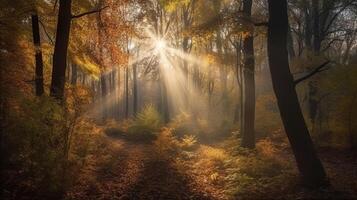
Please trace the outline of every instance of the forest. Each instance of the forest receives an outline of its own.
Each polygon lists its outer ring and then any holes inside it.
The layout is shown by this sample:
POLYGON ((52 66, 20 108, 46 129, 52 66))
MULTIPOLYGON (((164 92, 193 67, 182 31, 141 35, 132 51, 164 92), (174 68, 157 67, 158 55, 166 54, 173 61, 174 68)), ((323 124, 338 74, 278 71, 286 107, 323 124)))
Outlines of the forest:
POLYGON ((147 200, 320 199, 357 199, 357 0, 0 0, 0 199, 9 200, 82 200, 147 200))

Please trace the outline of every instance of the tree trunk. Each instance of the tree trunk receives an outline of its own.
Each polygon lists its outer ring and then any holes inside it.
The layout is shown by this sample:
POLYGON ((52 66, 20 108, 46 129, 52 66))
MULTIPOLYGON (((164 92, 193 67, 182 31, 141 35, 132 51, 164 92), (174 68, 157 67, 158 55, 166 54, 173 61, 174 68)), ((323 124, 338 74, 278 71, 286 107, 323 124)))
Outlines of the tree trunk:
POLYGON ((32 27, 33 37, 33 41, 35 48, 35 64, 36 62, 35 71, 35 79, 36 91, 36 95, 39 96, 43 95, 44 91, 43 78, 43 62, 41 46, 40 35, 39 25, 38 16, 37 14, 33 14, 31 18, 32 18, 32 27))
POLYGON ((128 67, 129 69, 128 65, 125 70, 125 118, 128 119, 129 115, 129 71, 128 67))
POLYGON ((137 66, 135 63, 133 66, 133 112, 135 117, 137 113, 138 100, 138 98, 137 93, 138 95, 137 86, 137 66))
POLYGON ((105 72, 101 74, 100 81, 101 95, 102 103, 101 102, 102 109, 102 113, 103 119, 104 121, 107 117, 107 112, 106 101, 106 97, 108 92, 107 91, 106 76, 105 72))
MULTIPOLYGON (((253 33, 243 39, 244 64, 243 66, 244 70, 243 72, 244 74, 243 82, 242 86, 243 90, 243 105, 244 103, 243 111, 243 115, 244 119, 243 124, 242 139, 241 146, 247 148, 254 148, 255 146, 254 124, 255 118, 255 80, 254 73, 255 69, 254 67, 255 63, 254 58, 253 33)), ((252 0, 243 0, 243 11, 246 17, 251 17, 252 0)))
POLYGON ((270 15, 269 19, 268 42, 268 49, 269 63, 273 85, 274 91, 276 95, 281 117, 284 125, 285 130, 292 148, 297 164, 299 170, 305 184, 312 187, 317 187, 327 183, 325 171, 316 153, 299 105, 297 94, 294 87, 293 78, 290 72, 288 59, 287 44, 288 17, 287 12, 287 4, 286 0, 268 0, 269 4, 269 11, 270 15))
POLYGON ((78 72, 77 67, 77 65, 73 63, 72 63, 71 67, 72 67, 71 79, 71 83, 72 85, 76 85, 77 83, 77 75, 78 77, 77 70, 78 72))
POLYGON ((64 95, 65 77, 66 68, 67 62, 67 51, 69 42, 69 38, 71 22, 71 0, 59 0, 59 10, 56 37, 53 59, 53 63, 52 78, 50 94, 53 98, 54 97, 59 100, 63 100, 64 95))
POLYGON ((294 47, 294 42, 290 26, 289 25, 288 34, 288 48, 289 58, 291 59, 295 57, 296 55, 294 47))
POLYGON ((320 17, 319 4, 319 0, 312 0, 313 18, 313 36, 314 40, 313 41, 314 47, 314 51, 315 55, 319 55, 321 47, 321 42, 322 42, 321 38, 320 17))
POLYGON ((310 50, 312 46, 311 42, 313 33, 312 28, 311 21, 312 19, 310 11, 311 6, 309 1, 308 0, 304 0, 303 2, 304 6, 304 22, 305 28, 304 26, 305 31, 304 34, 305 44, 306 48, 310 50))

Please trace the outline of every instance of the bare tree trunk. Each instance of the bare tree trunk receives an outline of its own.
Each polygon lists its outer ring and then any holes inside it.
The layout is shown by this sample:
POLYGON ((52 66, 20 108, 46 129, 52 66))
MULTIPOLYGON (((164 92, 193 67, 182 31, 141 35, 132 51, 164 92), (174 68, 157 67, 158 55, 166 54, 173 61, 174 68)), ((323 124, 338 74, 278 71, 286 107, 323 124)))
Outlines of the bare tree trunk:
POLYGON ((129 71, 128 67, 129 69, 128 65, 127 68, 125 70, 125 118, 128 119, 129 115, 129 71))
POLYGON ((137 113, 138 102, 138 98, 137 83, 137 64, 134 64, 133 67, 133 112, 135 117, 137 113))
MULTIPOLYGON (((244 70, 243 72, 244 74, 243 82, 242 86, 243 90, 243 115, 244 119, 243 124, 242 139, 241 146, 248 148, 255 148, 255 135, 254 131, 255 111, 255 66, 254 56, 253 33, 243 39, 244 64, 243 66, 244 70)), ((243 0, 243 11, 246 17, 251 17, 252 0, 243 0)))
POLYGON ((37 14, 34 14, 31 16, 32 20, 32 27, 33 37, 33 41, 35 48, 35 63, 36 61, 35 70, 35 79, 36 91, 36 95, 39 96, 43 95, 44 91, 43 78, 43 62, 40 37, 39 23, 38 16, 37 14))
POLYGON ((295 156, 298 168, 305 184, 312 187, 317 187, 327 183, 326 175, 323 167, 316 153, 310 136, 301 111, 294 85, 293 79, 289 67, 287 47, 287 35, 288 25, 287 4, 286 0, 268 0, 269 4, 269 13, 268 50, 269 62, 273 85, 274 91, 276 95, 281 116, 285 130, 295 156))
POLYGON ((77 83, 77 79, 78 77, 77 70, 78 72, 76 64, 72 63, 71 65, 72 69, 71 79, 71 83, 72 85, 76 85, 77 83))
POLYGON ((356 90, 353 95, 351 100, 349 113, 348 114, 348 127, 350 138, 350 145, 351 149, 355 149, 356 147, 356 137, 354 136, 353 129, 353 111, 356 109, 353 109, 353 107, 355 104, 355 102, 357 98, 357 90, 356 90))
POLYGON ((320 0, 312 0, 313 18, 313 29, 314 47, 314 51, 315 55, 318 55, 320 52, 322 39, 321 41, 321 35, 320 18, 319 1, 320 0))
POLYGON ((310 11, 311 6, 310 1, 306 0, 303 1, 304 9, 304 22, 305 28, 304 26, 305 31, 305 35, 304 33, 305 39, 305 45, 307 49, 311 49, 312 45, 311 43, 312 39, 313 31, 312 32, 312 27, 311 23, 312 19, 310 11))
POLYGON ((294 42, 290 26, 289 25, 288 34, 288 48, 289 58, 291 59, 295 57, 296 55, 294 47, 294 42))
POLYGON ((60 0, 59 3, 58 19, 55 45, 53 59, 52 80, 51 84, 50 95, 55 98, 59 100, 63 100, 64 94, 65 79, 65 75, 67 64, 67 51, 69 42, 69 38, 71 22, 71 6, 72 0, 60 0))
POLYGON ((101 105, 102 107, 102 111, 103 119, 104 121, 107 117, 107 108, 105 103, 107 94, 108 93, 107 88, 106 80, 106 76, 105 72, 103 73, 102 74, 100 78, 101 95, 102 101, 101 105))

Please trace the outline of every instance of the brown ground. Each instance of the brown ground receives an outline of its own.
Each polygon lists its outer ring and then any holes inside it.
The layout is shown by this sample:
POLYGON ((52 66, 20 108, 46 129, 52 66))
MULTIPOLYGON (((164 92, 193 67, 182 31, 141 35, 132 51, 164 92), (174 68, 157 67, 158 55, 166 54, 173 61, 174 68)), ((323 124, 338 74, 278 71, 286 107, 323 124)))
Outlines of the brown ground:
POLYGON ((71 192, 68 193, 67 199, 150 199, 154 200, 165 199, 215 199, 209 191, 199 191, 193 180, 186 175, 178 172, 171 160, 158 158, 152 144, 133 144, 125 142, 121 140, 114 141, 116 147, 115 154, 112 160, 103 167, 98 169, 93 166, 86 169, 85 175, 78 182, 71 192))
MULTIPOLYGON (((202 166, 194 166, 194 160, 188 160, 183 168, 177 167, 177 162, 173 160, 159 157, 152 144, 136 143, 132 143, 119 139, 108 138, 112 147, 111 152, 104 156, 109 156, 105 163, 92 159, 91 163, 87 163, 85 169, 80 172, 81 174, 79 179, 66 197, 68 199, 131 199, 150 199, 154 200, 167 199, 228 199, 224 192, 224 183, 212 184, 212 181, 205 181, 210 178, 206 175, 213 172, 201 172, 202 166)), ((353 153, 340 152, 328 150, 322 150, 320 154, 327 172, 330 178, 332 186, 330 188, 311 191, 298 185, 297 181, 287 181, 287 183, 295 183, 286 191, 276 194, 269 194, 269 188, 262 191, 268 193, 265 195, 259 195, 259 199, 264 197, 278 199, 356 199, 357 187, 357 163, 356 158, 353 153)), ((253 194, 249 194, 249 199, 256 199, 253 194)), ((291 158, 291 155, 286 156, 291 158)))

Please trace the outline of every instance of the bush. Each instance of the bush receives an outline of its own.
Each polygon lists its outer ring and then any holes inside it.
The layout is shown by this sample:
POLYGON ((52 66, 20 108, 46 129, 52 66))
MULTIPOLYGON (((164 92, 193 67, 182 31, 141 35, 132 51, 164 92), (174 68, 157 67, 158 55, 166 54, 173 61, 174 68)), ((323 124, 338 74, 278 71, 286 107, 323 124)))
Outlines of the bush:
MULTIPOLYGON (((9 193, 15 196, 31 196, 35 199, 49 199, 61 197, 73 180, 73 176, 69 176, 69 169, 78 161, 70 159, 71 155, 71 141, 73 141, 74 132, 78 132, 80 127, 76 126, 81 114, 82 108, 87 104, 89 96, 85 89, 79 88, 72 88, 67 90, 66 101, 62 104, 50 97, 46 96, 27 98, 19 96, 16 100, 11 101, 11 107, 9 110, 9 115, 6 119, 6 126, 4 129, 2 152, 6 156, 2 162, 3 166, 2 173, 8 180, 4 186, 9 193)), ((85 146, 81 147, 77 147, 81 148, 79 157, 84 157, 86 153, 85 146)))
POLYGON ((3 163, 16 166, 21 173, 15 176, 23 176, 23 181, 27 181, 33 185, 34 191, 38 189, 45 193, 57 193, 62 190, 63 172, 64 164, 64 150, 67 146, 66 142, 67 130, 67 121, 65 112, 59 104, 49 97, 43 97, 31 99, 23 99, 18 108, 12 112, 9 117, 9 126, 6 128, 4 136, 5 145, 4 149, 8 159, 3 163))
POLYGON ((126 137, 131 140, 138 141, 151 141, 155 139, 156 137, 157 131, 158 133, 162 124, 162 120, 160 115, 159 113, 153 105, 147 105, 137 116, 132 123, 128 128, 126 137))
POLYGON ((181 139, 180 143, 180 147, 184 150, 190 151, 196 149, 194 148, 198 147, 197 140, 195 136, 191 135, 186 135, 181 139))
POLYGON ((208 121, 205 119, 200 118, 196 118, 188 113, 182 112, 173 119, 169 126, 171 128, 173 128, 174 135, 181 139, 187 135, 192 135, 196 137, 196 139, 202 142, 210 142, 215 141, 215 142, 219 139, 225 138, 231 133, 232 123, 226 120, 222 120, 212 119, 208 121))
MULTIPOLYGON (((225 178, 228 184, 227 193, 234 198, 250 199, 252 194, 258 199, 265 198, 271 199, 275 196, 269 197, 263 196, 269 193, 274 194, 276 189, 283 190, 290 185, 282 183, 285 181, 287 182, 295 180, 293 177, 294 173, 291 165, 285 160, 281 156, 280 148, 277 148, 269 139, 265 139, 258 142, 256 150, 245 150, 238 148, 231 149, 231 158, 225 162, 227 174, 225 178)), ((237 143, 229 142, 228 145, 238 145, 237 143)))
POLYGON ((177 153, 179 145, 179 143, 175 137, 173 136, 172 129, 164 127, 158 136, 154 143, 155 147, 157 152, 160 157, 167 157, 171 155, 172 154, 177 153))

